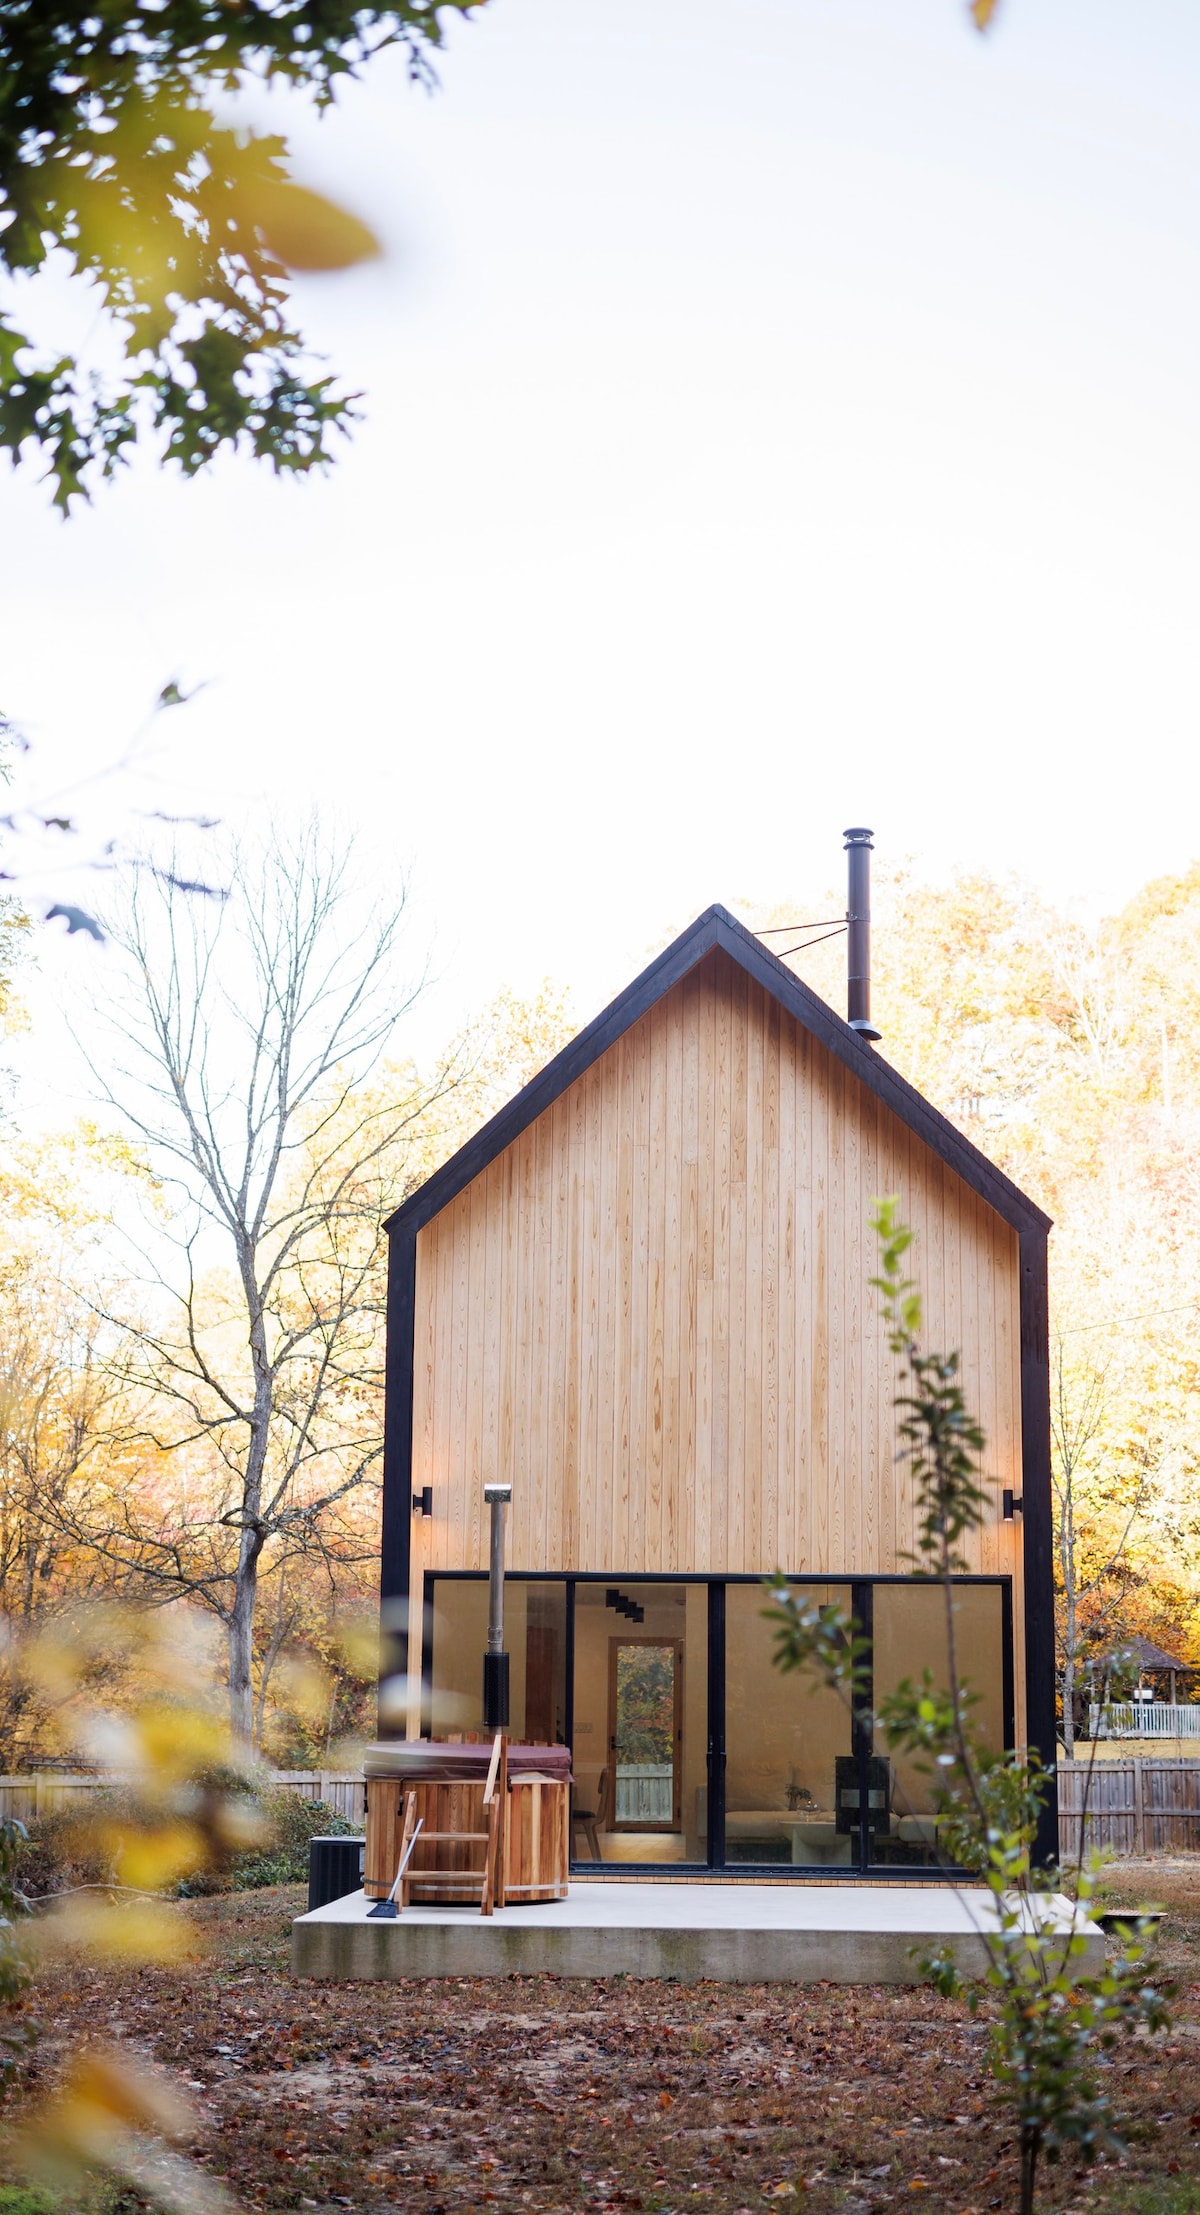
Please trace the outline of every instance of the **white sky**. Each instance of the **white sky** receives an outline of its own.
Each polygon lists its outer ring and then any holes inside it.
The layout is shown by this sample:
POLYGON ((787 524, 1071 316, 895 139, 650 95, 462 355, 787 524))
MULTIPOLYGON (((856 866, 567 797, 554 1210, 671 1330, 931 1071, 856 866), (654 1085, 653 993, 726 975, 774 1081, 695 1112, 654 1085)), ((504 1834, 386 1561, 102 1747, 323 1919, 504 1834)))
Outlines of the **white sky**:
MULTIPOLYGON (((841 874, 841 828, 868 821, 880 852, 1024 871, 1048 888, 1108 903, 1197 853, 1196 643, 1200 13, 1192 0, 1010 0, 986 42, 950 0, 496 0, 473 26, 457 28, 432 102, 383 62, 331 122, 302 128, 303 173, 369 215, 390 249, 382 265, 299 288, 306 329, 366 400, 367 420, 329 480, 280 485, 245 462, 187 486, 144 461, 64 528, 33 481, 3 477, 2 704, 37 738, 46 774, 116 754, 167 676, 212 680, 201 700, 166 725, 190 797, 216 798, 230 822, 316 801, 364 833, 364 873, 413 866, 418 933, 434 940, 442 981, 426 1020, 438 1036, 503 983, 528 990, 544 972, 572 981, 582 1017, 639 967, 647 949, 709 902, 804 897, 841 874)), ((77 942, 47 954, 38 1004, 64 975, 101 991, 104 958, 77 942)))

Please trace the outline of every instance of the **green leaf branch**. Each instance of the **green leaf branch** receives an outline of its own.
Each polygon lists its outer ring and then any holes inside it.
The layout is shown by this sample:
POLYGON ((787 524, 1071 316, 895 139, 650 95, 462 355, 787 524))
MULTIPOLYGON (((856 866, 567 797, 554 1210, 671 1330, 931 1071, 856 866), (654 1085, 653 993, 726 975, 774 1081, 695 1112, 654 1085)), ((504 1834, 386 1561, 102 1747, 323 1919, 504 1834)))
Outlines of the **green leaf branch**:
POLYGON ((143 437, 190 477, 226 450, 241 449, 292 475, 329 463, 332 437, 352 424, 355 400, 312 360, 290 314, 289 272, 343 268, 379 250, 366 223, 291 180, 285 140, 217 120, 216 102, 254 85, 291 85, 327 108, 341 83, 386 49, 400 49, 415 82, 433 84, 432 54, 443 42, 443 19, 466 16, 483 0, 400 0, 386 9, 346 1, 124 0, 84 10, 64 0, 0 0, 0 274, 9 277, 10 304, 0 316, 0 452, 44 458, 60 509, 113 475, 143 437), (55 254, 98 298, 103 326, 117 341, 117 365, 100 371, 76 353, 39 349, 16 312, 24 294, 55 254))
MULTIPOLYGON (((964 1890, 986 1963, 984 1982, 966 1985, 967 2002, 975 2009, 991 1994, 989 2059, 992 2077, 1012 2114, 1019 2158, 1021 2215, 1033 2215, 1041 2163, 1067 2150, 1084 2163, 1121 2146, 1117 2121, 1099 2073, 1106 2051, 1121 2041, 1166 2027, 1170 1993, 1154 1970, 1151 1927, 1131 1918, 1100 1974, 1084 1974, 1088 1915, 1103 1862, 1083 1849, 1072 1875, 1073 1902, 1064 1900, 1062 1873, 1034 1861, 1035 1843, 1047 1780, 1035 1753, 999 1752, 985 1744, 972 1719, 977 1697, 961 1673, 956 1643, 954 1580, 971 1568, 962 1541, 982 1523, 988 1498, 980 1476, 985 1436, 966 1405, 957 1355, 923 1352, 921 1295, 904 1268, 912 1237, 893 1198, 878 1202, 872 1225, 879 1241, 880 1271, 872 1280, 901 1380, 895 1400, 898 1440, 914 1484, 915 1573, 941 1582, 945 1601, 947 1684, 906 1679, 873 1710, 870 1643, 836 1605, 818 1605, 779 1574, 767 1586, 777 1665, 840 1692, 862 1731, 880 1734, 933 1780, 939 1858, 948 1871, 970 1874, 988 1897, 964 1890)), ((921 1961, 922 1973, 947 1997, 960 1991, 958 1965, 944 1952, 921 1961)))

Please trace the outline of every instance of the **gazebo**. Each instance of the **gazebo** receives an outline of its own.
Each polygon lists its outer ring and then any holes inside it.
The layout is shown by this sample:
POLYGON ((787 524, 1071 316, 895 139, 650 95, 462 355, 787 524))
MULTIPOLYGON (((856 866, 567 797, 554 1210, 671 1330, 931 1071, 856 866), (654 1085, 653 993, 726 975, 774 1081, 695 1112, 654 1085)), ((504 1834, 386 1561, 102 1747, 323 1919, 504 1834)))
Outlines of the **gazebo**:
POLYGON ((1196 1665, 1186 1663, 1139 1634, 1125 1639, 1090 1664, 1091 1673, 1106 1679, 1118 1669, 1127 1671, 1135 1664, 1141 1675, 1167 1675, 1169 1682, 1169 1706, 1177 1707, 1177 1680, 1179 1675, 1196 1675, 1196 1665))

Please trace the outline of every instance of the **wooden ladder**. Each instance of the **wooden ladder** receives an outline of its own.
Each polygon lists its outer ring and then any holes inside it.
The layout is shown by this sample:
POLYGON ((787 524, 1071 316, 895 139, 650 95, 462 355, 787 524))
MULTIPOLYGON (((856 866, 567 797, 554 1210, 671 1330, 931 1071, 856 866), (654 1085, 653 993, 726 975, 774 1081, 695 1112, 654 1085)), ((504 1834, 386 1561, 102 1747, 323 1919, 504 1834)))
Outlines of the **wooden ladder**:
MULTIPOLYGON (((411 1857, 400 1884, 397 1905, 401 1912, 409 1902, 412 1890, 462 1892, 479 1885, 482 1916, 491 1916, 494 1906, 505 1906, 503 1858, 504 1816, 507 1793, 507 1737, 496 1733, 483 1794, 487 1826, 484 1830, 420 1828, 419 1847, 486 1845, 483 1870, 415 1867, 411 1857)), ((401 1864, 416 1832, 418 1798, 423 1794, 445 1793, 449 1787, 432 1783, 417 1786, 406 1793, 399 1857, 401 1864)))

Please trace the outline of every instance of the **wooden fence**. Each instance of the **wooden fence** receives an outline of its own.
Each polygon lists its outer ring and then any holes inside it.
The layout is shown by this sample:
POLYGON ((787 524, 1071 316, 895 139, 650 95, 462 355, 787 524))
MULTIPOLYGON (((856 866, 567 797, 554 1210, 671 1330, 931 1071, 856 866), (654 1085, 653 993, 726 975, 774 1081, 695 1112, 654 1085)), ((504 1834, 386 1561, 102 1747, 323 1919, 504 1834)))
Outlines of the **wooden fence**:
POLYGON ((616 1769, 615 1816, 617 1823, 658 1824, 670 1828, 674 1807, 674 1768, 671 1762, 663 1764, 617 1764, 616 1769))
POLYGON ((1106 1849, 1120 1856, 1200 1851, 1200 1758, 1133 1756, 1121 1759, 1060 1761, 1058 1766, 1060 1854, 1066 1863, 1079 1857, 1081 1823, 1086 1805, 1086 1846, 1106 1849))
MULTIPOLYGON (((117 1775, 98 1773, 79 1774, 49 1771, 20 1775, 0 1775, 0 1818, 15 1817, 25 1821, 66 1808, 85 1809, 88 1796, 99 1789, 119 1787, 125 1780, 117 1775)), ((321 1801, 354 1825, 361 1828, 365 1821, 365 1788, 362 1776, 349 1772, 303 1770, 269 1774, 269 1785, 286 1789, 310 1801, 321 1801)))
MULTIPOLYGON (((1059 1762, 1060 1852, 1065 1863, 1079 1857, 1081 1815, 1086 1802, 1087 1846, 1106 1849, 1120 1856, 1200 1851, 1200 1758, 1141 1757, 1059 1762)), ((46 1772, 0 1777, 0 1818, 12 1816, 25 1820, 69 1806, 83 1807, 89 1794, 122 1781, 113 1775, 46 1772)), ((313 1801, 321 1800, 359 1829, 365 1822, 365 1789, 362 1777, 351 1772, 304 1770, 274 1773, 269 1782, 313 1801)), ((649 1783, 655 1794, 669 1788, 656 1775, 649 1783)))
POLYGON ((311 1801, 321 1801, 358 1828, 365 1826, 366 1788, 361 1773, 322 1771, 275 1772, 271 1780, 274 1786, 288 1789, 311 1801))

